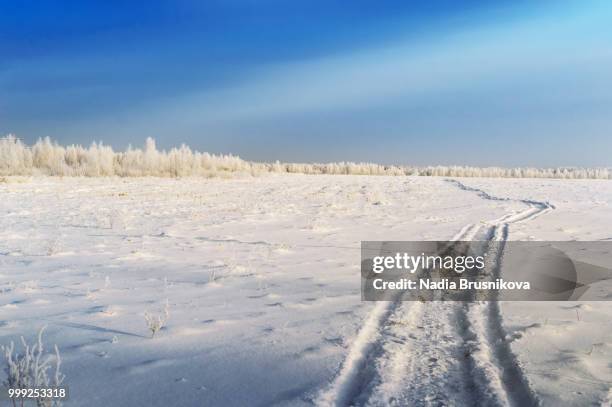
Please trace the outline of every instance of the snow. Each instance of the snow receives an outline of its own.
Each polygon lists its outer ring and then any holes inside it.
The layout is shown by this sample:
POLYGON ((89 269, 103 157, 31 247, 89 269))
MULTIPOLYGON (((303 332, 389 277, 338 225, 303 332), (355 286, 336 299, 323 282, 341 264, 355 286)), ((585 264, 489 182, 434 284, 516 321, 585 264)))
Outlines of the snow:
POLYGON ((509 179, 467 178, 451 182, 439 177, 272 175, 231 179, 203 178, 58 177, 4 178, 0 192, 0 344, 17 343, 21 335, 32 340, 43 325, 46 348, 58 345, 71 397, 65 405, 86 406, 251 405, 437 405, 470 405, 478 396, 495 406, 536 400, 545 405, 606 405, 610 400, 612 377, 612 312, 606 302, 514 302, 485 304, 388 302, 360 302, 360 240, 445 240, 477 237, 489 229, 510 240, 612 240, 612 184, 603 180, 509 179), (153 339, 143 315, 163 315, 168 301, 168 319, 153 339), (520 390, 533 391, 535 397, 519 400, 520 390))

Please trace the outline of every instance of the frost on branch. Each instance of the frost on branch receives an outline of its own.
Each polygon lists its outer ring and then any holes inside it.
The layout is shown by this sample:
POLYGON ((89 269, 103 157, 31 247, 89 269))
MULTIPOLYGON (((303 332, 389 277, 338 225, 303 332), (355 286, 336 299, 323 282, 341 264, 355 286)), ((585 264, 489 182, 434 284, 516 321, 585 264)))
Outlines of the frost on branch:
MULTIPOLYGON (((22 353, 17 353, 13 342, 8 346, 1 346, 0 348, 5 358, 5 372, 7 377, 2 384, 5 388, 20 389, 45 388, 58 387, 63 383, 65 376, 60 372, 61 360, 57 345, 53 346, 55 351, 54 355, 49 354, 45 354, 42 338, 45 327, 40 329, 36 343, 30 346, 23 337, 21 337, 22 353)), ((35 399, 37 407, 56 407, 61 405, 61 401, 39 398, 35 399)), ((14 399, 13 404, 16 405, 14 399)))

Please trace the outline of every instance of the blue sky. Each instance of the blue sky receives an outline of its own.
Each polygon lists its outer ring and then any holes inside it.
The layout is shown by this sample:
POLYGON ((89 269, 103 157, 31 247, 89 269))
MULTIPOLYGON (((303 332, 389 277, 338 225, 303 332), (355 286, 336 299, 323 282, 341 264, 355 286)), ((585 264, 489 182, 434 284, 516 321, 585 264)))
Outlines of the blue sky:
POLYGON ((46 135, 61 142, 87 144, 98 139, 117 148, 142 144, 147 136, 155 137, 162 148, 184 143, 203 151, 231 152, 252 160, 313 161, 353 160, 403 164, 540 165, 612 166, 612 24, 612 7, 607 1, 427 1, 245 0, 124 2, 120 1, 0 1, 0 134, 13 133, 29 142, 46 135))

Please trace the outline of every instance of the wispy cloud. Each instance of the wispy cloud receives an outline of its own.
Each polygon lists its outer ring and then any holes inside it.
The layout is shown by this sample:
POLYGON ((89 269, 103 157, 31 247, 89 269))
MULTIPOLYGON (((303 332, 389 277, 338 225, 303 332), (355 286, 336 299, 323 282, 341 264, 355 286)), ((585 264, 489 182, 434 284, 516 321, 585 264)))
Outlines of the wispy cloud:
POLYGON ((171 99, 154 107, 147 107, 147 117, 152 108, 165 122, 177 124, 190 124, 270 118, 286 115, 376 107, 394 101, 408 105, 418 105, 423 99, 442 98, 447 94, 459 91, 466 91, 495 96, 496 92, 507 92, 517 85, 524 86, 525 98, 553 105, 559 102, 559 95, 569 99, 604 98, 610 93, 597 82, 606 78, 612 66, 612 51, 597 35, 600 30, 611 31, 606 25, 611 15, 609 6, 574 10, 570 13, 556 12, 503 26, 487 25, 440 36, 420 44, 404 43, 401 38, 380 47, 328 58, 275 66, 237 86, 211 92, 194 92, 190 95, 171 99), (548 96, 537 90, 546 91, 553 84, 566 91, 548 96), (570 83, 562 82, 568 79, 581 80, 584 87, 572 87, 570 83), (584 73, 588 73, 590 78, 583 78, 584 73))

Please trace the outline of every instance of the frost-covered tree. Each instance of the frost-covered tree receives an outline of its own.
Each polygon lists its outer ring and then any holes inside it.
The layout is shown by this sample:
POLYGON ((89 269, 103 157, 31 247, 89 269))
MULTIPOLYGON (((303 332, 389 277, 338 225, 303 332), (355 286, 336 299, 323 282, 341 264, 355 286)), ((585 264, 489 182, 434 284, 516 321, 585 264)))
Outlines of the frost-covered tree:
POLYGON ((138 176, 179 177, 200 176, 204 177, 231 176, 238 174, 257 175, 268 173, 287 173, 343 175, 387 175, 400 176, 405 175, 459 177, 531 178, 596 179, 612 179, 612 172, 610 168, 557 168, 553 169, 452 166, 433 166, 423 167, 401 166, 389 166, 371 163, 338 162, 334 163, 261 163, 249 162, 232 155, 218 155, 194 151, 185 145, 168 150, 158 150, 154 139, 148 137, 142 150, 129 146, 124 152, 116 152, 109 146, 94 142, 87 148, 77 145, 61 146, 48 138, 40 139, 31 147, 27 146, 14 136, 10 135, 0 139, 0 175, 39 175, 82 176, 96 177, 101 176, 138 176))

